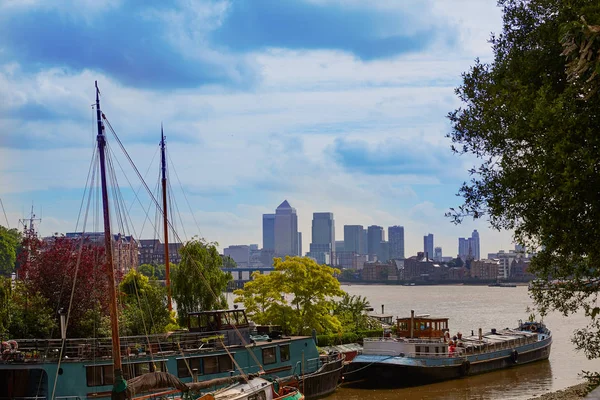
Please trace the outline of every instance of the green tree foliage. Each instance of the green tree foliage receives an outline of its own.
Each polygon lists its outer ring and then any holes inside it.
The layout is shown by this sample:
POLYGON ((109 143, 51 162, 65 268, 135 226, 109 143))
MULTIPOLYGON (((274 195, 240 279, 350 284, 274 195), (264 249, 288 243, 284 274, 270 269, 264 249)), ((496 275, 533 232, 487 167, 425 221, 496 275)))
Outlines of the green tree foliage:
POLYGON ((600 2, 588 0, 502 0, 504 28, 502 34, 490 38, 495 59, 488 64, 477 61, 463 77, 463 84, 455 91, 464 105, 448 115, 453 128, 449 135, 456 153, 475 155, 479 161, 471 171, 471 179, 459 189, 465 203, 448 213, 458 222, 468 215, 478 218, 486 216, 493 228, 514 230, 516 241, 536 253, 528 270, 544 280, 561 279, 568 283, 553 290, 533 290, 534 299, 542 312, 555 309, 567 316, 581 308, 590 319, 589 327, 576 331, 574 340, 578 348, 583 349, 588 357, 600 357, 600 328, 597 285, 586 284, 587 280, 600 278, 600 206, 598 190, 600 186, 600 96, 598 90, 598 35, 593 26, 600 25, 600 2))
POLYGON ((188 313, 216 309, 227 308, 227 303, 224 293, 227 287, 228 282, 232 280, 232 274, 221 271, 222 259, 213 243, 208 243, 201 239, 195 238, 188 242, 180 249, 181 261, 177 267, 172 270, 171 278, 173 298, 177 304, 179 324, 184 325, 188 313))
POLYGON ((15 229, 9 229, 0 225, 0 275, 9 275, 13 273, 15 269, 15 265, 17 257, 17 253, 21 242, 21 234, 15 229))
POLYGON ((254 273, 253 280, 245 284, 244 288, 234 292, 237 296, 234 301, 243 303, 248 313, 255 322, 261 324, 270 323, 284 326, 285 331, 303 335, 310 334, 313 328, 319 333, 339 332, 342 328, 339 320, 329 312, 333 309, 334 297, 343 295, 339 282, 335 277, 340 271, 325 265, 320 265, 310 258, 286 256, 285 260, 274 258, 274 271, 266 275, 254 273), (288 303, 287 297, 291 299, 288 303))
POLYGON ((119 286, 121 294, 122 313, 121 314, 121 333, 127 335, 140 335, 166 332, 168 326, 174 324, 175 321, 168 310, 167 304, 166 289, 158 284, 157 278, 148 278, 132 268, 124 277, 119 286))
POLYGON ((342 325, 344 331, 354 331, 371 329, 371 328, 376 327, 367 315, 366 310, 371 307, 369 302, 365 297, 353 295, 349 295, 348 293, 344 293, 341 299, 334 303, 334 314, 338 319, 342 325))
POLYGON ((54 315, 53 310, 48 306, 48 302, 41 294, 36 292, 27 286, 24 282, 18 281, 13 284, 9 278, 0 277, 0 335, 6 335, 10 338, 18 339, 49 338, 59 331, 54 315))
POLYGON ((229 256, 224 256, 223 259, 223 267, 226 268, 237 268, 237 263, 229 256))
POLYGON ((155 269, 153 265, 149 264, 143 264, 138 267, 138 272, 147 277, 154 277, 155 275, 155 269))

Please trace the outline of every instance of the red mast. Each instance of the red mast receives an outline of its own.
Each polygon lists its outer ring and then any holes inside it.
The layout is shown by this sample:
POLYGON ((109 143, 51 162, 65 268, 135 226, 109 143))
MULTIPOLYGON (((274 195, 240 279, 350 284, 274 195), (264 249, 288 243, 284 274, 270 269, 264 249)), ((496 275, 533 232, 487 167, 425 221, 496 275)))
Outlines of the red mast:
POLYGON ((109 280, 110 310, 110 314, 112 333, 112 353, 114 373, 114 382, 112 396, 114 398, 122 398, 124 392, 127 386, 126 382, 123 378, 118 319, 116 287, 112 254, 112 236, 110 226, 109 201, 106 174, 106 139, 104 131, 103 116, 100 107, 99 96, 100 92, 96 80, 95 85, 96 89, 97 135, 97 139, 100 165, 104 228, 106 267, 109 280))
POLYGON ((172 311, 171 289, 170 280, 169 248, 168 235, 167 201, 167 190, 166 167, 165 144, 165 139, 162 124, 161 125, 161 160, 162 182, 163 217, 164 233, 164 249, 165 259, 166 279, 168 310, 172 311))

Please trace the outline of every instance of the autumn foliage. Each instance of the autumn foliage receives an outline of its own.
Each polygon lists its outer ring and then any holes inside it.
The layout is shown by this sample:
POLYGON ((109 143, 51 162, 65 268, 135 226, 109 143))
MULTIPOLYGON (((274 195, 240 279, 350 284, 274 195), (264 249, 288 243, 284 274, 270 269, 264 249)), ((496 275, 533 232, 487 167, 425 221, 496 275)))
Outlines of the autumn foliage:
POLYGON ((48 306, 53 310, 54 318, 58 320, 58 312, 61 308, 67 311, 71 302, 68 330, 71 337, 84 336, 88 335, 85 326, 89 325, 90 310, 94 310, 95 314, 107 315, 109 300, 109 281, 107 277, 103 246, 94 245, 81 240, 62 237, 58 237, 43 241, 37 238, 26 238, 23 245, 24 250, 20 255, 20 264, 19 277, 25 284, 28 291, 42 295, 48 302, 48 306), (70 296, 74 289, 72 303, 70 296))

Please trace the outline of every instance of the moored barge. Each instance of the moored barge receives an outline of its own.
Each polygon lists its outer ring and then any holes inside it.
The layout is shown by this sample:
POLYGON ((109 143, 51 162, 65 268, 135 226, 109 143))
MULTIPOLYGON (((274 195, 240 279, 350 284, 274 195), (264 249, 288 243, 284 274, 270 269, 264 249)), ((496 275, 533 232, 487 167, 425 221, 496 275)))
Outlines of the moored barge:
POLYGON ((361 380, 387 386, 409 386, 459 378, 546 359, 549 357, 552 341, 552 334, 542 322, 519 322, 515 329, 492 330, 484 334, 480 328, 477 335, 464 336, 459 333, 451 339, 448 327, 448 318, 432 318, 428 316, 415 316, 412 310, 410 318, 397 318, 397 335, 389 338, 365 338, 362 352, 349 363, 344 374, 344 381, 348 382, 361 380))

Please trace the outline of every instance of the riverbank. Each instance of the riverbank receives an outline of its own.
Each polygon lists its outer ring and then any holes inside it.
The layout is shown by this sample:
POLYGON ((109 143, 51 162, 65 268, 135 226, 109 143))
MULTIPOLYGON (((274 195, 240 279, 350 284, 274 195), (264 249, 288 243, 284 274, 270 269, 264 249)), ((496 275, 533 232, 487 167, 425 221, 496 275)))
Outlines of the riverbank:
POLYGON ((531 398, 530 400, 569 400, 580 399, 585 398, 585 394, 587 393, 587 382, 585 382, 554 392, 546 393, 542 395, 531 398))

